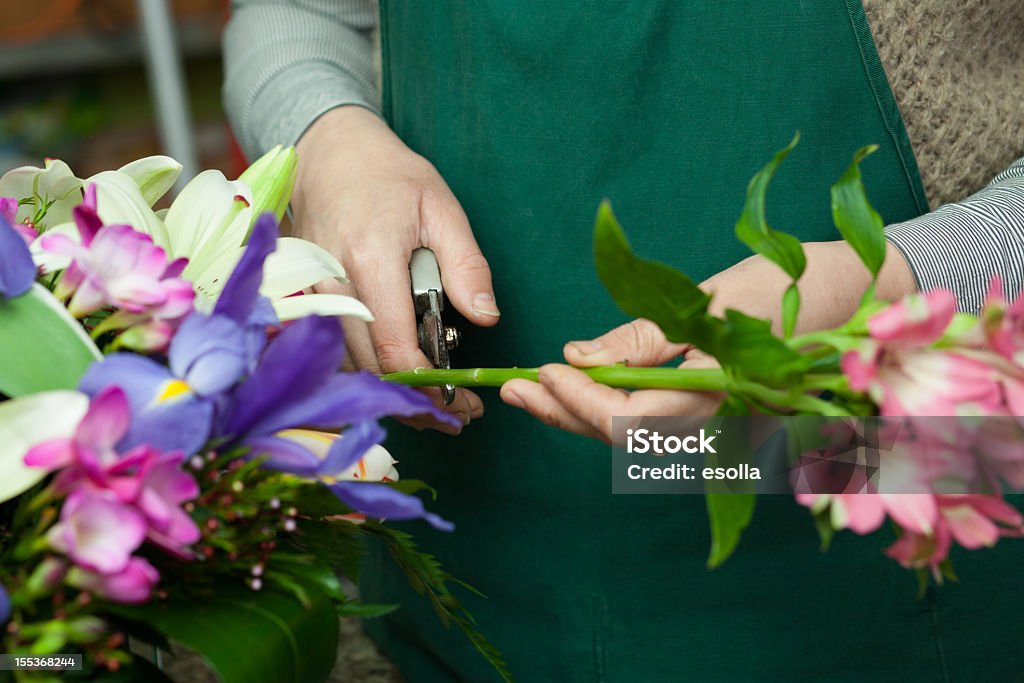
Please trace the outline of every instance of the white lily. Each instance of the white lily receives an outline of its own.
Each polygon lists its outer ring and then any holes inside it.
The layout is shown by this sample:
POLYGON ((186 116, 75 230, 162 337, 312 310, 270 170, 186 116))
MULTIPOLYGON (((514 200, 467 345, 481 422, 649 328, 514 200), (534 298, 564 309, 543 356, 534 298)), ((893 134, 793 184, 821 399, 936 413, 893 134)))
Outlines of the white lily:
MULTIPOLYGON (((294 149, 277 147, 251 166, 239 180, 231 181, 214 169, 199 174, 186 185, 167 211, 154 212, 151 207, 174 184, 182 166, 166 156, 149 157, 131 163, 116 171, 105 171, 84 180, 76 178, 64 162, 48 160, 46 169, 26 167, 9 172, 0 179, 0 196, 26 197, 35 194, 52 198, 61 193, 46 215, 48 229, 77 238, 77 230, 71 220, 71 208, 81 202, 81 188, 89 183, 96 184, 98 212, 104 223, 124 223, 147 234, 173 258, 186 257, 190 261, 182 277, 192 281, 197 292, 196 305, 198 310, 210 311, 241 255, 257 210, 270 210, 281 218, 294 182, 296 161, 294 149), (250 184, 259 190, 255 196, 250 184)), ((270 299, 280 320, 286 321, 312 314, 354 316, 368 321, 373 319, 368 309, 354 297, 332 294, 293 295, 329 278, 345 282, 345 270, 331 254, 314 244, 295 238, 279 238, 276 251, 266 261, 261 293, 270 299)), ((67 259, 45 253, 37 244, 32 247, 37 264, 47 273, 67 267, 67 259)))
POLYGON ((85 394, 75 391, 60 390, 43 392, 0 402, 0 503, 23 493, 47 475, 46 470, 25 466, 23 459, 30 448, 48 440, 71 437, 88 408, 89 400, 85 394))

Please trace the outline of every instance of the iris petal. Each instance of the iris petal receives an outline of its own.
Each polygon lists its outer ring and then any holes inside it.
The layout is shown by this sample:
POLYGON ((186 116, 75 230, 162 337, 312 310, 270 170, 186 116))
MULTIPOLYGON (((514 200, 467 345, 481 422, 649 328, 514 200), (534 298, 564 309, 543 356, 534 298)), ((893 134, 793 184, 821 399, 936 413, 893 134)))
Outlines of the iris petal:
POLYGON ((443 531, 454 531, 454 525, 435 514, 426 511, 421 499, 398 491, 386 485, 362 482, 339 482, 329 487, 340 500, 354 510, 382 519, 405 520, 422 518, 434 527, 443 531))

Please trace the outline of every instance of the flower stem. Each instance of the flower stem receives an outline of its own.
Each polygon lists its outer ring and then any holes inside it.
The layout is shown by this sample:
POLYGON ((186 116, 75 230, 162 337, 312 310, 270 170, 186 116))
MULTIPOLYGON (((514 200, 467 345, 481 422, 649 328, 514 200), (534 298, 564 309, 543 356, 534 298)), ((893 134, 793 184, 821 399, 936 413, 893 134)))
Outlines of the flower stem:
MULTIPOLYGON (((616 388, 637 389, 669 389, 718 392, 726 390, 729 382, 721 369, 638 368, 623 366, 605 366, 581 370, 596 382, 616 388)), ((464 387, 498 387, 513 379, 525 379, 538 382, 538 368, 509 368, 441 369, 418 368, 414 370, 392 373, 381 376, 384 380, 415 387, 440 386, 448 384, 464 387)))

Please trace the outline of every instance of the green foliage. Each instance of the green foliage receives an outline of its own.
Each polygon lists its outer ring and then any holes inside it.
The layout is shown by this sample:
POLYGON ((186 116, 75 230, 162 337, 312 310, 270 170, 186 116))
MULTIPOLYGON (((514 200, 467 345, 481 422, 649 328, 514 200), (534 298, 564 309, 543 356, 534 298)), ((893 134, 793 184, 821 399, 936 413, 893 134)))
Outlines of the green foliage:
POLYGON ((629 315, 649 319, 657 323, 671 342, 692 342, 702 347, 712 345, 718 329, 715 319, 705 314, 711 299, 686 275, 664 264, 635 256, 609 204, 606 200, 601 203, 596 217, 594 242, 596 270, 601 280, 619 307, 629 315))
POLYGON ((90 364, 100 357, 100 352, 62 305, 42 285, 35 285, 30 291, 19 297, 0 301, 0 373, 0 393, 13 397, 55 389, 74 389, 90 364))
POLYGON ((488 661, 504 682, 509 682, 513 679, 499 650, 478 630, 475 620, 449 588, 449 583, 455 583, 478 595, 478 591, 448 574, 434 557, 418 549, 410 534, 387 527, 375 521, 369 521, 360 528, 370 534, 379 537, 386 545, 392 557, 405 574, 412 587, 419 593, 428 597, 442 623, 448 628, 452 623, 463 632, 477 651, 488 661))
POLYGON ((878 145, 870 145, 861 148, 854 155, 853 160, 831 190, 831 204, 834 223, 843 237, 852 247, 873 276, 877 276, 884 262, 886 251, 883 220, 869 203, 862 180, 859 164, 864 158, 877 150, 878 145))
POLYGON ((754 176, 748 185, 745 206, 735 228, 737 237, 753 251, 774 262, 795 281, 802 275, 806 265, 806 259, 800 240, 790 235, 773 229, 767 224, 765 208, 767 189, 778 167, 799 142, 799 132, 787 146, 775 154, 771 161, 754 176))
POLYGON ((708 513, 712 539, 707 564, 709 568, 717 568, 735 551, 743 532, 752 520, 757 498, 756 494, 722 493, 708 493, 704 496, 708 513))
POLYGON ((724 319, 710 315, 707 310, 710 299, 689 277, 665 264, 639 257, 632 250, 607 201, 599 209, 595 227, 595 258, 598 274, 619 307, 628 314, 652 320, 663 330, 670 341, 692 343, 715 358, 732 373, 774 386, 789 386, 809 367, 809 361, 772 333, 769 323, 732 310, 727 311, 724 319))
POLYGON ((118 613, 133 620, 146 622, 171 639, 201 655, 225 683, 318 683, 326 678, 334 664, 338 640, 338 619, 330 600, 313 584, 302 586, 311 600, 304 606, 294 595, 272 590, 252 591, 237 583, 222 582, 215 585, 210 593, 202 599, 153 602, 144 605, 115 607, 118 613))

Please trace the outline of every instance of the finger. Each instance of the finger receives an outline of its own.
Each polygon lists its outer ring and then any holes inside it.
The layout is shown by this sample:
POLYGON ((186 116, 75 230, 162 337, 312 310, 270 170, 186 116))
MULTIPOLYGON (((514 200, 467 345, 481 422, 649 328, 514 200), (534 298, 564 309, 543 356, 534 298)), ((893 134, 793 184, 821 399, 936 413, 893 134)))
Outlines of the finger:
POLYGON ((356 286, 358 298, 369 308, 375 319, 369 326, 374 349, 381 371, 385 373, 432 366, 419 347, 416 329, 416 321, 408 265, 409 251, 394 244, 394 249, 387 245, 374 256, 360 258, 358 267, 354 263, 351 269, 352 279, 356 286))
POLYGON ((481 418, 484 413, 483 402, 477 394, 466 389, 460 388, 456 389, 454 400, 450 405, 444 405, 442 391, 438 388, 425 388, 420 390, 431 398, 436 407, 455 416, 462 422, 462 426, 456 427, 439 421, 429 415, 424 415, 405 418, 398 418, 401 423, 417 429, 434 429, 449 434, 456 435, 473 420, 481 418))
MULTIPOLYGON (((342 367, 347 370, 364 369, 380 375, 380 369, 367 322, 351 316, 342 316, 341 321, 345 336, 346 354, 342 367)), ((340 283, 335 280, 326 280, 314 286, 314 292, 319 293, 340 294, 354 297, 356 293, 355 288, 349 283, 340 283)))
POLYGON ((610 440, 612 433, 612 417, 631 415, 626 408, 630 394, 597 383, 584 373, 569 366, 552 364, 540 367, 539 378, 541 384, 563 408, 597 432, 603 440, 610 440))
POLYGON ((578 418, 562 406, 559 402, 544 386, 528 380, 516 379, 505 383, 500 390, 500 396, 504 402, 511 406, 525 410, 534 417, 547 425, 593 438, 603 439, 602 435, 590 425, 578 418))
POLYGON ((540 381, 564 409, 599 433, 603 440, 610 442, 632 424, 623 423, 619 424, 620 433, 613 433, 613 418, 635 418, 655 416, 709 416, 714 415, 722 399, 721 395, 669 390, 645 390, 628 393, 596 383, 583 373, 569 366, 552 365, 541 368, 540 381))
POLYGON ((433 250, 437 258, 445 292, 455 308, 474 324, 487 327, 497 324, 500 318, 500 310, 497 305, 493 288, 490 268, 474 237, 466 216, 454 196, 447 192, 444 197, 436 198, 429 196, 424 197, 423 216, 424 243, 433 250))
POLYGON ((637 366, 658 366, 684 353, 691 345, 670 343, 656 324, 646 319, 638 319, 620 326, 593 340, 571 341, 565 345, 564 354, 567 361, 572 365, 579 367, 587 367, 625 362, 637 366))

